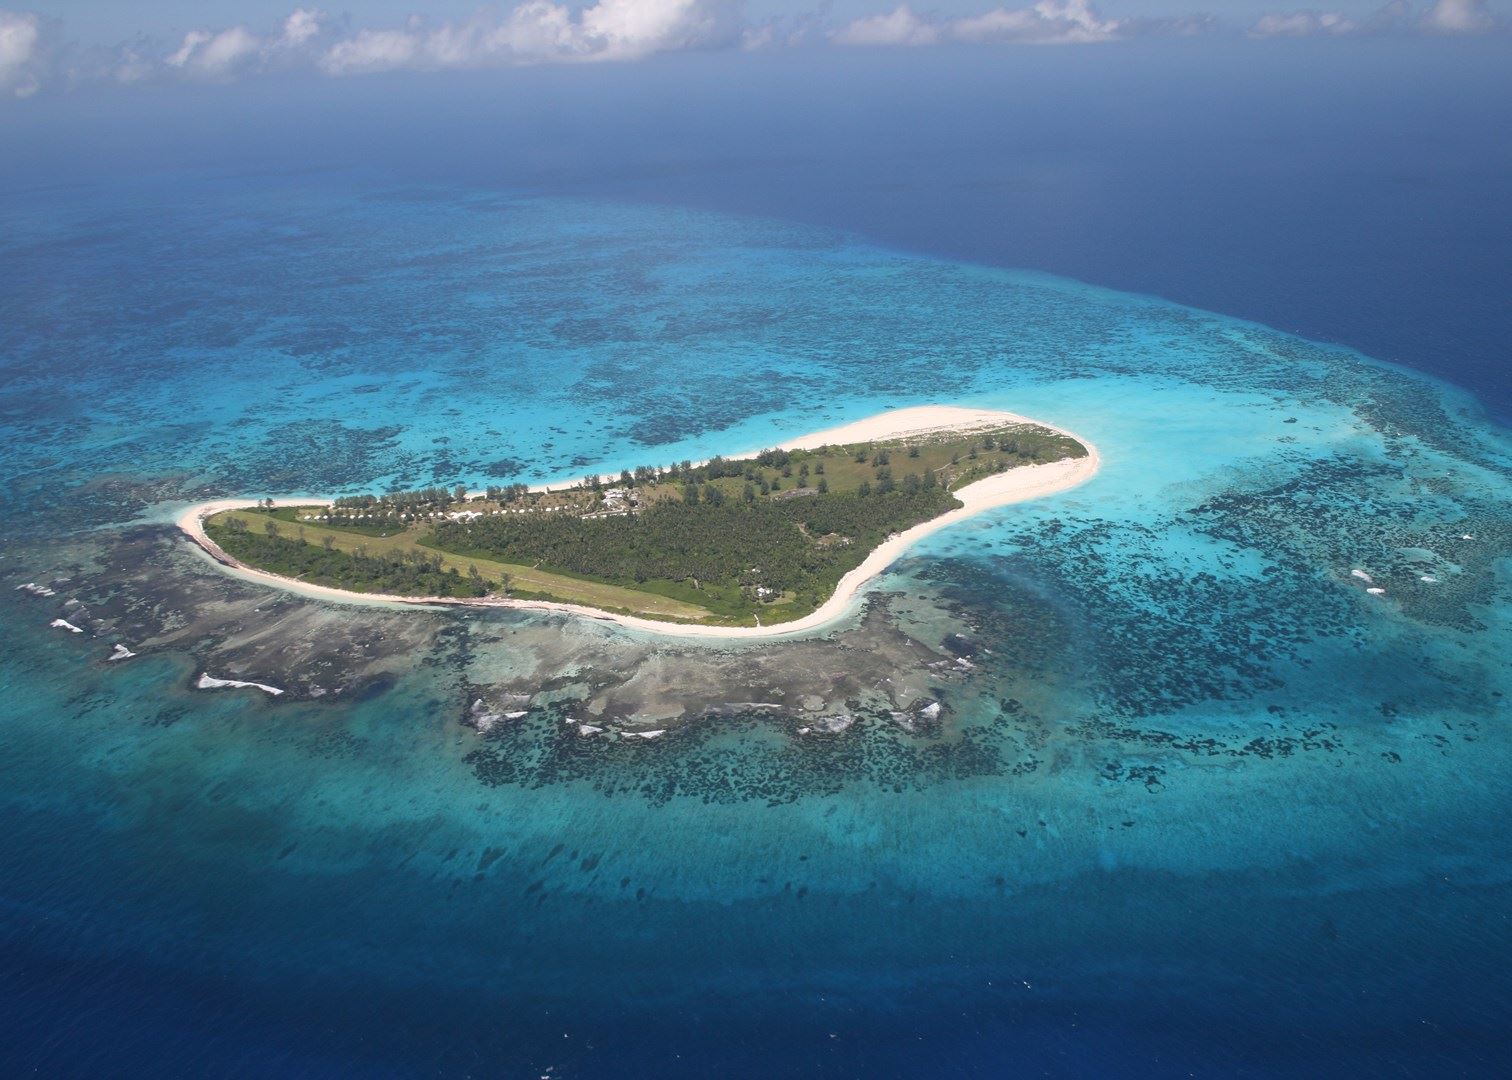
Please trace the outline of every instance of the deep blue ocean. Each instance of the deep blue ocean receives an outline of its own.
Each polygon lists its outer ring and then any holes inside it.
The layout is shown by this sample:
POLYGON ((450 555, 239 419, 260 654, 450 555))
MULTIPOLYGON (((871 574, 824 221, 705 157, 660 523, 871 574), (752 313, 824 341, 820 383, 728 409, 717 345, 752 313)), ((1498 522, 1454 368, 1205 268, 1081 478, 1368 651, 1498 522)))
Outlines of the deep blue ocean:
MULTIPOLYGON (((371 90, 334 90, 320 122, 284 120, 214 88, 201 105, 104 101, 61 126, 58 102, 3 122, 31 155, 0 172, 0 628, 0 1072, 44 1076, 1505 1076, 1512 1067, 1512 714, 1512 473, 1509 243, 1506 70, 1483 52, 1438 59, 1406 90, 1347 91, 1355 75, 1400 69, 1386 44, 1330 74, 1291 52, 1202 105, 1170 80, 1123 96, 1147 69, 941 70, 912 99, 872 71, 805 76, 829 88, 799 120, 777 105, 803 95, 786 68, 696 101, 688 71, 537 73, 536 98, 483 104, 463 87, 423 140, 414 101, 384 114, 395 138, 380 151, 371 90), (1087 486, 936 534, 878 582, 877 596, 945 598, 981 647, 972 677, 939 691, 953 715, 950 738, 917 738, 865 723, 822 745, 758 716, 694 718, 645 747, 573 743, 548 705, 488 740, 459 723, 471 687, 532 665, 531 641, 656 667, 635 635, 526 613, 475 614, 491 645, 461 649, 462 618, 405 611, 382 619, 453 620, 355 700, 292 700, 192 686, 230 648, 275 672, 281 621, 317 604, 271 594, 206 640, 182 640, 179 582, 221 587, 166 526, 193 499, 534 479, 745 450, 888 408, 933 402, 1007 407, 1094 439, 1106 465, 1087 486), (157 625, 114 664, 116 592, 153 589, 157 625), (1085 97, 1014 111, 1010 89, 1033 75, 1075 83, 1085 97), (222 106, 246 123, 229 135, 212 121, 222 106), (744 140, 713 123, 723 102, 744 140)), ((562 697, 592 670, 541 672, 562 697)), ((324 625, 373 616, 331 606, 324 625)))

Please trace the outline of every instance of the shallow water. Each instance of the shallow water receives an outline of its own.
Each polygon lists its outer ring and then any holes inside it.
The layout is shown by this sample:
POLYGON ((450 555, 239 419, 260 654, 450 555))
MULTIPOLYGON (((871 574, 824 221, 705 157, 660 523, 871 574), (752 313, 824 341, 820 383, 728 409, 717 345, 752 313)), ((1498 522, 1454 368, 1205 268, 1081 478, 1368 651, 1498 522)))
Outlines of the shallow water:
MULTIPOLYGON (((151 1071, 422 1074, 554 1068, 553 1075, 986 1071, 1498 1074, 1510 1063, 1507 803, 1512 441, 1454 388, 1248 323, 1049 277, 901 256, 831 232, 710 214, 459 191, 355 189, 346 182, 178 179, 111 192, 36 194, 3 210, 4 587, 6 752, 0 762, 5 1061, 50 1072, 151 1071), (932 401, 1005 408, 1059 424, 1098 443, 1104 470, 1085 487, 981 517, 927 539, 871 590, 876 610, 932 648, 961 632, 973 667, 929 687, 949 710, 942 730, 914 735, 870 714, 838 736, 798 736, 795 719, 751 710, 684 722, 656 742, 582 740, 562 724, 595 676, 639 664, 648 682, 710 653, 538 615, 400 613, 430 633, 352 698, 304 701, 190 688, 200 670, 226 674, 227 641, 131 645, 141 656, 104 664, 119 629, 88 590, 121 561, 123 530, 199 498, 550 478, 749 449, 880 410, 932 401), (522 721, 480 736, 458 722, 475 686, 528 677, 552 688, 522 721), (86 635, 46 625, 82 595, 86 635), (560 643, 563 672, 535 666, 545 642, 560 643), (58 579, 51 599, 12 588, 58 579)), ((278 683, 272 641, 309 603, 249 591, 250 678, 278 683)), ((822 653, 786 644, 742 647, 774 692, 822 653)), ((142 556, 146 577, 213 579, 187 557, 142 556)), ((389 618, 336 608, 325 626, 372 617, 375 648, 398 633, 389 618)))

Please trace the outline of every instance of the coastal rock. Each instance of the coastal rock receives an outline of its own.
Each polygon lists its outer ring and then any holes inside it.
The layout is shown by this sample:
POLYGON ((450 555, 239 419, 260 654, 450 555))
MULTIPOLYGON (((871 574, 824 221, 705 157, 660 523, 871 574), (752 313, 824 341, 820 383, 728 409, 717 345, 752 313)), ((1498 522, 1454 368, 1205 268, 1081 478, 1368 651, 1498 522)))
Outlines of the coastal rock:
POLYGON ((131 658, 138 655, 122 644, 116 643, 113 647, 112 653, 107 659, 110 661, 119 661, 131 658))
POLYGON ((941 643, 943 648, 957 658, 963 657, 968 658, 975 656, 981 650, 979 645, 959 633, 951 633, 944 638, 941 643))
POLYGON ((462 721, 464 725, 474 728, 479 734, 485 734, 500 723, 517 720, 529 714, 527 709, 506 710, 491 706, 484 698, 478 697, 469 707, 462 721))
POLYGON ((822 716, 816 719, 811 726, 816 731, 826 734, 839 734, 849 729, 856 722, 857 718, 854 714, 844 713, 822 716))
POLYGON ((478 698, 470 706, 463 720, 464 724, 474 729, 480 734, 485 734, 497 724, 502 718, 500 714, 490 711, 482 698, 478 698))
POLYGON ((891 710, 889 714, 895 723, 905 731, 911 734, 924 734, 938 728, 943 708, 942 702, 927 700, 922 703, 916 702, 905 710, 891 710))

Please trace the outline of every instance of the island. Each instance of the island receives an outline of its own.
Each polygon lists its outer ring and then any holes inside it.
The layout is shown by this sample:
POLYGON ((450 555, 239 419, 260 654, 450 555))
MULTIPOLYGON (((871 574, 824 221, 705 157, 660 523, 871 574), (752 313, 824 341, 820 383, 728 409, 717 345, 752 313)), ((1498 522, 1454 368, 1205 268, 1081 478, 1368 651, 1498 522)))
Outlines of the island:
POLYGON ((1100 461, 1094 445, 1054 426, 1008 412, 945 406, 897 409, 745 455, 651 465, 539 487, 516 484, 472 492, 461 486, 313 499, 221 500, 190 507, 178 525, 219 563, 237 573, 317 596, 385 603, 499 606, 571 611, 645 630, 691 636, 766 637, 812 630, 844 613, 851 598, 919 538, 985 510, 1067 489, 1095 475, 1100 461))

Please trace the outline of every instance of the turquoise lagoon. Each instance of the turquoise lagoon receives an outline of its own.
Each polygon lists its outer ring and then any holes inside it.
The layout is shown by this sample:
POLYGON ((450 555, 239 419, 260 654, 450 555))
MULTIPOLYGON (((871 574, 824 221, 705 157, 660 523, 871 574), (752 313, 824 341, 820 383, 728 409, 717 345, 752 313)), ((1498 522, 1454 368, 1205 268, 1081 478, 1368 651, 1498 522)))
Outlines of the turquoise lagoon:
MULTIPOLYGON (((107 1072, 622 1075, 934 1073, 1497 1074, 1512 1060, 1508 685, 1512 680, 1512 440, 1454 387, 1254 324, 1048 276, 939 262, 808 227, 669 209, 353 182, 172 179, 114 192, 35 192, 5 209, 0 310, 5 748, 0 764, 0 908, 7 1062, 55 1073, 107 1072), (1082 488, 977 518, 920 543, 869 594, 905 624, 914 603, 949 613, 976 644, 973 675, 941 690, 952 714, 947 736, 913 736, 872 721, 819 741, 759 714, 692 719, 645 746, 578 743, 545 713, 487 739, 458 723, 470 685, 529 665, 507 645, 510 630, 591 636, 600 663, 709 648, 513 612, 470 616, 504 642, 464 655, 412 655, 382 692, 340 703, 191 689, 219 644, 156 649, 111 665, 105 628, 73 636, 48 625, 134 531, 160 529, 191 499, 456 482, 478 485, 747 450, 884 409, 936 402, 1007 408, 1059 424, 1098 443, 1105 467, 1082 488), (53 599, 13 588, 57 580, 53 599)), ((178 557, 149 571, 209 578, 215 570, 178 557)))

